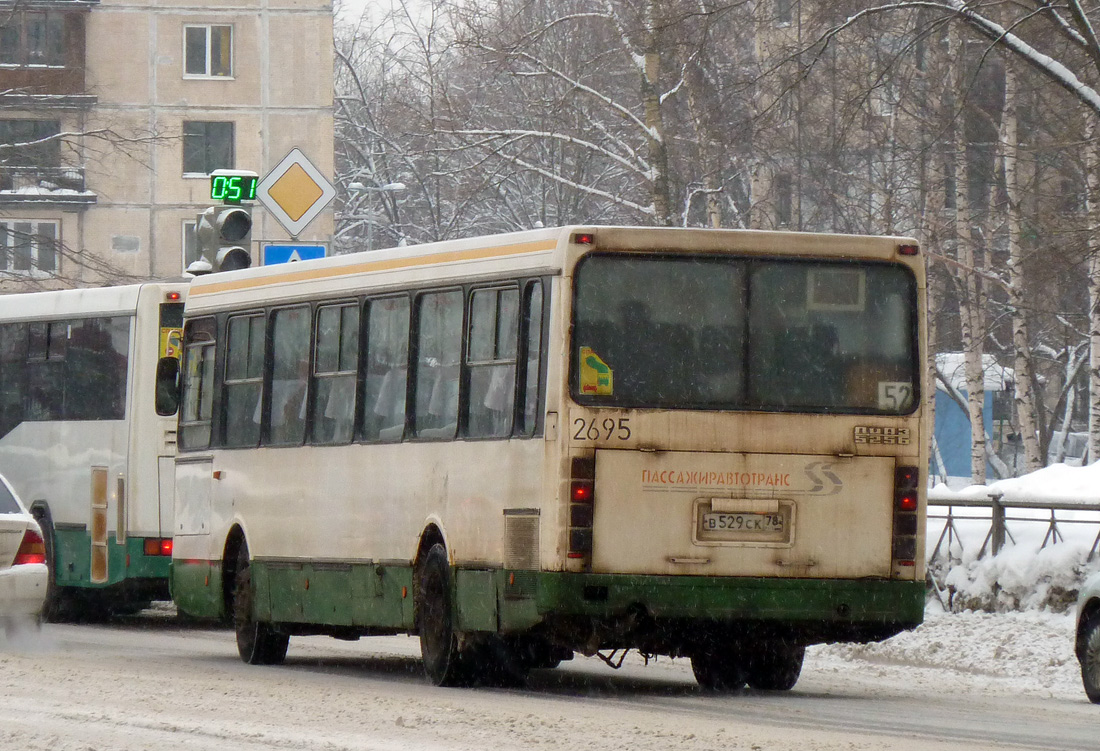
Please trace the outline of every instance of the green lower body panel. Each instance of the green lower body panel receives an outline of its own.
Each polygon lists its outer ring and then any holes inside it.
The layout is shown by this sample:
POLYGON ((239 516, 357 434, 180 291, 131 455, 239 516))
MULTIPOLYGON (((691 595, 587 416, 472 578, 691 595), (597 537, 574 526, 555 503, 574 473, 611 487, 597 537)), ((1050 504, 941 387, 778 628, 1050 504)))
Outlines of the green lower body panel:
MULTIPOLYGON (((807 643, 842 640, 865 641, 881 639, 921 624, 926 593, 922 582, 882 580, 836 580, 580 574, 457 567, 453 572, 454 615, 459 631, 517 635, 530 634, 579 649, 612 646, 645 648, 657 652, 678 652, 705 641, 719 639, 781 638, 807 643)), ((411 565, 352 562, 347 563, 256 559, 252 563, 256 619, 284 624, 294 632, 367 633, 381 631, 409 631, 415 629, 414 572, 411 565)), ((182 611, 198 616, 222 617, 225 607, 220 563, 176 561, 172 573, 173 595, 182 611)))
POLYGON ((291 623, 322 624, 331 626, 402 630, 411 629, 413 625, 413 587, 411 566, 384 566, 364 561, 346 564, 272 561, 253 560, 253 579, 256 590, 256 618, 263 620, 291 623))
POLYGON ((222 619, 226 616, 222 582, 222 567, 220 562, 181 560, 172 560, 170 581, 172 598, 179 610, 193 617, 200 618, 222 619))
POLYGON ((56 528, 54 532, 54 554, 56 582, 59 586, 95 590, 116 590, 119 598, 131 591, 133 599, 162 599, 168 597, 168 582, 171 560, 170 556, 147 556, 144 551, 145 538, 129 537, 121 541, 110 534, 106 545, 107 563, 105 581, 97 582, 92 581, 92 538, 86 529, 56 528))
POLYGON ((540 573, 535 600, 539 616, 551 622, 576 623, 585 621, 613 632, 635 628, 700 630, 733 638, 762 633, 809 643, 840 640, 878 640, 922 623, 926 594, 923 582, 880 580, 833 580, 715 577, 609 575, 540 573))

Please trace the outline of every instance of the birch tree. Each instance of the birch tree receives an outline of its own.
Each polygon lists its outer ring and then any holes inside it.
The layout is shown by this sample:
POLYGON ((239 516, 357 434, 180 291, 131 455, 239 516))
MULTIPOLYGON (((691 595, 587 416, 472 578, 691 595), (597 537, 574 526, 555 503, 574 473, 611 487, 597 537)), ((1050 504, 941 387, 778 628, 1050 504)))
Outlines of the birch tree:
MULTIPOLYGON (((990 49, 1001 50, 1050 86, 1060 90, 1091 118, 1100 115, 1100 94, 1096 88, 1100 76, 1100 41, 1095 31, 1100 9, 1073 0, 1057 5, 1041 0, 1032 0, 1012 5, 954 0, 902 0, 859 9, 822 34, 820 43, 831 44, 841 32, 863 23, 868 18, 885 14, 909 14, 921 12, 956 23, 987 44, 990 49)), ((1087 212, 1090 244, 1088 261, 1090 336, 1090 458, 1100 457, 1100 301, 1100 263, 1096 260, 1099 249, 1091 244, 1100 210, 1097 206, 1096 166, 1091 164, 1086 174, 1089 181, 1087 212)), ((1095 127, 1090 127, 1086 147, 1091 150, 1096 137, 1095 127)))

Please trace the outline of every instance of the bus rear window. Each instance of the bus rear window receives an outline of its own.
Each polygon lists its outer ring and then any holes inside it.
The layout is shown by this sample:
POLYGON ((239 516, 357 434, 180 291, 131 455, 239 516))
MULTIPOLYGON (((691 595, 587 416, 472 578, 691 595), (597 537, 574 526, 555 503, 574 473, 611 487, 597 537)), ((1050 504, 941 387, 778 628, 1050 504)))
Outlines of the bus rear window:
POLYGON ((919 376, 917 357, 916 292, 914 276, 902 265, 865 262, 755 259, 681 255, 652 256, 593 254, 578 264, 575 277, 574 328, 572 347, 572 381, 574 397, 583 404, 623 407, 906 414, 917 407, 919 376))

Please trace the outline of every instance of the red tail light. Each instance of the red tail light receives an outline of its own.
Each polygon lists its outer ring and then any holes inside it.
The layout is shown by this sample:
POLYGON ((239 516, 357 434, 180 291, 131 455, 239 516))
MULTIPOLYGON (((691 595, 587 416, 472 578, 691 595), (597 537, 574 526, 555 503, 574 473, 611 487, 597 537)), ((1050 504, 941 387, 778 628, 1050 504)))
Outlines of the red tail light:
POLYGON ((146 556, 171 556, 173 547, 173 542, 171 538, 146 538, 143 544, 143 551, 146 556))
POLYGON ((12 565, 37 564, 42 564, 46 563, 46 554, 44 541, 40 534, 33 530, 26 530, 12 565))
POLYGON ((593 534, 592 530, 594 493, 595 463, 593 457, 574 457, 571 462, 570 505, 569 516, 569 549, 567 556, 572 559, 584 559, 591 555, 593 534))
POLYGON ((918 507, 918 500, 915 492, 905 492, 898 495, 897 504, 899 510, 906 511, 916 511, 918 507))
POLYGON ((892 555, 895 565, 906 567, 915 566, 917 553, 918 522, 919 495, 918 488, 920 475, 917 466, 900 466, 895 469, 893 536, 892 555))

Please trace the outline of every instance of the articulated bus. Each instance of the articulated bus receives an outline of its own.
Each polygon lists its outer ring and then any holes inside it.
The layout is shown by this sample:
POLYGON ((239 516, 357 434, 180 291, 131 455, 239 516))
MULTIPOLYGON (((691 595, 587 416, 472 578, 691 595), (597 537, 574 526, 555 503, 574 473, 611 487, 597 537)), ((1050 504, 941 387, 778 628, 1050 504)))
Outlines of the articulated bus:
POLYGON ((54 619, 132 611, 169 596, 176 417, 172 391, 156 394, 158 367, 178 370, 184 301, 188 285, 181 281, 19 294, 0 296, 0 470, 35 514, 43 530, 50 573, 45 615, 54 619))
POLYGON ((913 239, 750 231, 585 226, 459 240, 203 276, 193 281, 185 309, 172 583, 177 608, 192 616, 233 619, 240 656, 248 663, 279 664, 293 635, 418 634, 427 677, 437 685, 517 679, 575 656, 635 649, 647 655, 689 657, 699 684, 712 689, 791 689, 800 674, 805 645, 834 640, 877 641, 921 623, 925 599, 923 550, 928 429, 922 407, 924 275, 921 252, 913 239))

